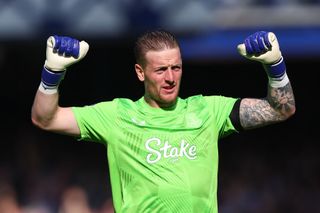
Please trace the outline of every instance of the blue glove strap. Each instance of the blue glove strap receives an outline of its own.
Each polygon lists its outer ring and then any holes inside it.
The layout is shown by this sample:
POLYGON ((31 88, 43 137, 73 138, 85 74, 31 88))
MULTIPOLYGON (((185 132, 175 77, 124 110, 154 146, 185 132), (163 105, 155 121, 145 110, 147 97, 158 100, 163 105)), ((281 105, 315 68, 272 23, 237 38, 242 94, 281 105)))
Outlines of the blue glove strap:
POLYGON ((280 78, 284 75, 286 71, 286 67, 285 63, 283 59, 283 57, 281 57, 281 59, 275 64, 269 65, 271 64, 263 64, 263 66, 269 77, 274 78, 280 78))
POLYGON ((43 67, 41 78, 43 84, 49 87, 53 87, 59 85, 60 81, 64 78, 65 72, 66 71, 54 72, 53 72, 49 70, 45 67, 43 67))

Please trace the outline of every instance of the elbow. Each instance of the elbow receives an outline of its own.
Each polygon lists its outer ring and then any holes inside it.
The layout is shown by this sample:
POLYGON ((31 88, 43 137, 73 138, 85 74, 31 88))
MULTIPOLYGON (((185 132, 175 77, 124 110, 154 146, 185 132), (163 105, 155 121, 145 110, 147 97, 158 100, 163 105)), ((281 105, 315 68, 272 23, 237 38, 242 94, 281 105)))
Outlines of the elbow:
POLYGON ((296 107, 294 105, 290 111, 290 117, 294 115, 296 111, 296 107))
POLYGON ((49 130, 49 122, 47 122, 43 119, 39 118, 39 117, 32 114, 31 117, 31 121, 33 125, 40 129, 45 130, 49 130))
POLYGON ((289 113, 289 117, 293 116, 296 112, 296 108, 297 107, 293 106, 290 111, 289 113))
POLYGON ((283 117, 283 120, 286 120, 293 116, 296 112, 296 108, 294 104, 292 107, 291 105, 288 109, 284 110, 286 111, 282 113, 283 117))
POLYGON ((45 129, 45 127, 41 122, 39 119, 32 115, 31 117, 31 121, 33 125, 41 129, 45 129))

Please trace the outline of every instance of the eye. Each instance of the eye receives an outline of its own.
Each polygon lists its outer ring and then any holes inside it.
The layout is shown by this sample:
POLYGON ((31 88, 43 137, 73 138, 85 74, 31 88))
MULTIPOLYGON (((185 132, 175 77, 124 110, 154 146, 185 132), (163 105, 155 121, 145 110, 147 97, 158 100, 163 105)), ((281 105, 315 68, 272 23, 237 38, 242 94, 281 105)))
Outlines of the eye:
POLYGON ((167 67, 161 67, 157 69, 156 70, 157 73, 162 73, 167 70, 167 67))
POLYGON ((181 66, 179 65, 175 65, 171 67, 172 70, 177 71, 181 70, 181 66))

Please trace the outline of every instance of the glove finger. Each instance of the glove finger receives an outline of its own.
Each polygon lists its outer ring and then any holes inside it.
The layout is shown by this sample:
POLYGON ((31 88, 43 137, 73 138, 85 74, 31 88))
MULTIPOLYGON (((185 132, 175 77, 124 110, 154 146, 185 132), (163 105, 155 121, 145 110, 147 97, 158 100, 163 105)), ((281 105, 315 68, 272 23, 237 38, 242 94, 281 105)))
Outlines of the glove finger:
POLYGON ((72 39, 67 39, 66 42, 66 46, 65 51, 64 55, 65 53, 65 56, 70 57, 72 53, 73 41, 72 39))
POLYGON ((64 54, 63 52, 64 56, 69 57, 71 56, 72 49, 70 47, 71 40, 66 40, 66 43, 64 49, 64 54))
POLYGON ((237 50, 239 53, 241 55, 246 57, 247 53, 246 48, 244 43, 240 44, 237 45, 237 50))
POLYGON ((271 41, 269 39, 269 34, 267 31, 264 35, 264 39, 266 47, 269 49, 272 47, 271 41))
POLYGON ((59 55, 63 55, 66 51, 68 44, 68 37, 62 37, 61 39, 61 43, 58 49, 57 50, 59 55))
POLYGON ((53 43, 53 48, 56 52, 58 50, 61 44, 61 37, 56 35, 53 36, 54 40, 53 38, 54 43, 53 41, 54 45, 53 43))
POLYGON ((89 49, 89 44, 87 42, 83 41, 82 40, 79 44, 79 57, 80 59, 84 57, 85 57, 85 56, 87 53, 89 49))
POLYGON ((74 39, 72 43, 71 50, 71 54, 70 52, 71 56, 74 56, 72 57, 77 58, 79 57, 80 49, 80 45, 78 40, 76 39, 74 39))
POLYGON ((264 31, 260 31, 258 37, 258 42, 259 48, 260 48, 262 52, 266 52, 268 49, 267 42, 269 41, 265 39, 267 35, 268 34, 264 31))
POLYGON ((76 45, 80 42, 77 39, 69 38, 70 37, 66 38, 66 43, 67 41, 64 55, 69 57, 72 56, 75 58, 77 58, 79 54, 79 45, 76 45))
POLYGON ((245 47, 247 54, 251 55, 255 53, 254 52, 252 45, 251 47, 251 43, 249 39, 250 38, 246 38, 244 42, 245 47))
POLYGON ((250 37, 250 42, 253 49, 253 53, 254 52, 253 54, 259 54, 263 52, 262 51, 259 46, 258 41, 259 34, 257 33, 256 33, 251 36, 250 37))

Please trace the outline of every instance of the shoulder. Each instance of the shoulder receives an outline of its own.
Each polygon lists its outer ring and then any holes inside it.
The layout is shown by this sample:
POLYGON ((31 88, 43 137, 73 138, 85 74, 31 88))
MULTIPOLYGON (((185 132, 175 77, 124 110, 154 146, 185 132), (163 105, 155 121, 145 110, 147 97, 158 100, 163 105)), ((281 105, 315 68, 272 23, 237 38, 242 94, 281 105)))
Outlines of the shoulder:
POLYGON ((189 104, 195 104, 200 103, 204 101, 205 101, 205 96, 204 96, 200 94, 198 95, 190 96, 184 99, 181 99, 184 101, 189 104))
POLYGON ((110 101, 105 101, 95 104, 95 106, 100 107, 107 107, 112 106, 116 107, 123 106, 128 106, 135 105, 135 102, 130 99, 126 98, 116 98, 110 101))
POLYGON ((219 105, 232 104, 238 99, 236 98, 230 97, 219 95, 214 95, 210 96, 205 96, 203 97, 208 104, 219 105))
POLYGON ((130 108, 131 105, 134 105, 134 103, 132 100, 124 98, 116 98, 110 101, 103 101, 90 105, 88 105, 80 107, 73 107, 75 112, 76 111, 87 112, 91 112, 104 113, 115 112, 122 108, 130 108))
POLYGON ((202 110, 207 109, 209 113, 210 112, 215 112, 220 113, 224 111, 226 111, 226 113, 228 113, 238 99, 237 98, 229 97, 218 95, 207 96, 201 95, 195 95, 197 96, 192 96, 186 99, 185 100, 187 104, 188 108, 194 108, 192 109, 202 110))
POLYGON ((208 103, 205 97, 205 96, 201 95, 196 95, 185 98, 186 99, 181 99, 181 101, 180 101, 187 110, 187 111, 191 112, 190 111, 194 112, 197 111, 197 112, 206 111, 206 108, 207 110, 209 105, 208 103))
POLYGON ((196 95, 188 97, 189 98, 184 99, 185 102, 189 104, 210 105, 213 104, 218 104, 222 102, 226 102, 235 100, 235 98, 228 97, 224 96, 218 95, 205 96, 200 94, 201 95, 196 95))

